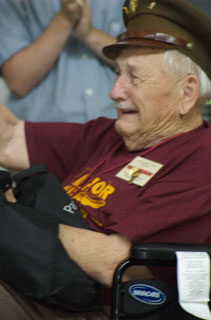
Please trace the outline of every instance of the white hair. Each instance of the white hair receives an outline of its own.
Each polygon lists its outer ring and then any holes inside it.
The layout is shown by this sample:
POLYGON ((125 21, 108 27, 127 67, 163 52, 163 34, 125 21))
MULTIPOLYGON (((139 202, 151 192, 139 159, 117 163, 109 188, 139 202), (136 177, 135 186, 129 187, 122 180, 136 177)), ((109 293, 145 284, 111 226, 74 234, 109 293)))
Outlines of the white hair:
POLYGON ((197 75, 199 79, 200 83, 200 97, 204 98, 206 101, 206 99, 211 97, 211 81, 203 70, 190 58, 177 50, 168 50, 164 52, 164 67, 166 72, 169 73, 175 73, 184 75, 191 74, 197 75))

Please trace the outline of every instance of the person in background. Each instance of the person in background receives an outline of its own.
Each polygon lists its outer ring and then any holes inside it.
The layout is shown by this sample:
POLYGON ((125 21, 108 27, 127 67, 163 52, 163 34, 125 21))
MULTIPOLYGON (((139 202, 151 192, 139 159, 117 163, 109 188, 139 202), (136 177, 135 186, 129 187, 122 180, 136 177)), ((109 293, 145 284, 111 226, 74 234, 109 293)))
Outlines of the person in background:
POLYGON ((101 52, 103 47, 116 41, 116 37, 124 28, 121 14, 122 0, 32 0, 1 0, 0 7, 0 58, 1 74, 10 90, 9 97, 6 104, 19 118, 32 121, 63 121, 84 122, 102 115, 111 118, 116 117, 116 113, 109 95, 114 77, 113 63, 103 56, 101 52))

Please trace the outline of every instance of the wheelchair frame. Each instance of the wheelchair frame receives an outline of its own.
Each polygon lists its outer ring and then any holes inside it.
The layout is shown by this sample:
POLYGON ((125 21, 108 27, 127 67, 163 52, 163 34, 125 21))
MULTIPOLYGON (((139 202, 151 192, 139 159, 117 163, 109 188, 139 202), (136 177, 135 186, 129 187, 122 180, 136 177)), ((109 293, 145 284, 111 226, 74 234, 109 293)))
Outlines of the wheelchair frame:
MULTIPOLYGON (((197 252, 207 252, 211 256, 211 245, 201 244, 167 243, 144 243, 132 247, 130 257, 126 260, 119 264, 114 275, 113 281, 112 300, 112 320, 128 319, 127 315, 122 314, 121 290, 122 282, 122 277, 124 273, 130 266, 135 265, 173 266, 176 266, 177 261, 176 256, 176 252, 180 251, 197 252)), ((184 312, 184 319, 200 319, 195 317, 191 316, 186 312, 181 309, 181 312, 184 312)), ((131 319, 138 319, 137 317, 131 319)), ((144 319, 150 319, 149 317, 144 319)))

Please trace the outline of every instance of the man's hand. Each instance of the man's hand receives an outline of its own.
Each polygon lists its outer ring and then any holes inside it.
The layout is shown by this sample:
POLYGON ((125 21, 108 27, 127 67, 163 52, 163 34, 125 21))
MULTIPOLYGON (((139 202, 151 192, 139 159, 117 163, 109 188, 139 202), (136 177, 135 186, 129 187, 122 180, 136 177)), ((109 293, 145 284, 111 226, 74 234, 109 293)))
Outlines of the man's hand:
POLYGON ((7 201, 11 203, 16 203, 17 201, 17 200, 14 196, 14 194, 12 188, 11 188, 4 193, 4 194, 7 201))
POLYGON ((103 47, 111 44, 116 42, 116 39, 111 36, 103 31, 97 29, 93 26, 92 22, 92 18, 91 9, 87 1, 88 0, 76 0, 74 1, 80 3, 81 10, 80 13, 80 17, 73 28, 78 39, 80 40, 87 46, 100 58, 111 66, 114 66, 114 63, 103 55, 102 50, 103 47))
POLYGON ((82 6, 82 0, 60 0, 60 5, 61 3, 59 14, 65 18, 70 24, 71 27, 74 27, 78 22, 81 16, 82 6))
POLYGON ((25 135, 25 126, 24 121, 18 120, 16 117, 4 104, 0 103, 0 166, 8 169, 17 170, 23 170, 29 168, 30 163, 29 162, 28 152, 25 135))
POLYGON ((80 18, 76 24, 74 30, 75 28, 75 32, 79 40, 80 39, 82 41, 86 40, 93 27, 92 24, 92 18, 90 6, 86 0, 76 0, 83 4, 81 7, 81 13, 80 18))

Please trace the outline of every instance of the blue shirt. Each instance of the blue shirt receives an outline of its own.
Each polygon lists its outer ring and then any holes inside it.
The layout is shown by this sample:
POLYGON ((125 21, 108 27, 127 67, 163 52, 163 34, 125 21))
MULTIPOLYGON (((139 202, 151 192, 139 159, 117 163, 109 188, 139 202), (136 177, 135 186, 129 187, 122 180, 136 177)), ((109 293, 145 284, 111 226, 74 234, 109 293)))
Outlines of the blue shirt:
MULTIPOLYGON (((116 117, 116 111, 113 103, 109 96, 115 75, 113 70, 101 60, 76 38, 73 34, 62 51, 57 61, 46 77, 30 92, 23 98, 17 98, 11 93, 6 104, 15 114, 18 118, 33 121, 65 121, 84 122, 102 116, 112 118, 116 117)), ((14 54, 28 45, 40 35, 58 11, 60 6, 59 0, 0 0, 0 66, 14 54)), ((122 8, 123 0, 88 0, 92 13, 93 24, 95 28, 102 30, 115 37, 125 30, 122 18, 122 8)))

